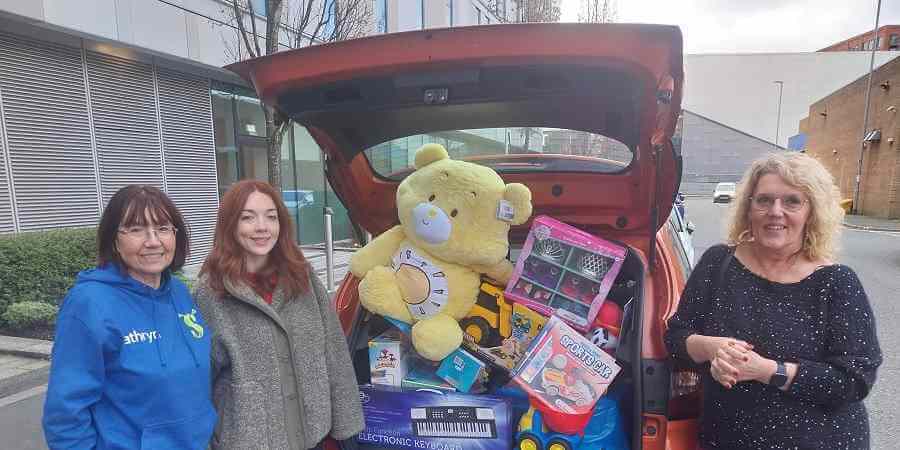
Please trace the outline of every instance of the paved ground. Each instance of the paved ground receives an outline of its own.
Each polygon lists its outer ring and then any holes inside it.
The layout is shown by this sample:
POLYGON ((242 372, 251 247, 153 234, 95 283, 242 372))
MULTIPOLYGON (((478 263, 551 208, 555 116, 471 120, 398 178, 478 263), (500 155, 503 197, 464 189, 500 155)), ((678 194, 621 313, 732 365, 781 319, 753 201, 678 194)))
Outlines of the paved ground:
MULTIPOLYGON (((892 450, 898 448, 897 443, 900 439, 900 412, 897 407, 900 403, 900 329, 894 322, 900 315, 900 305, 896 301, 900 286, 900 232, 867 231, 845 227, 842 234, 842 249, 838 261, 853 268, 857 273, 865 288, 876 316, 879 340, 885 360, 879 371, 878 379, 872 392, 865 402, 869 410, 872 448, 876 450, 892 450)), ((713 205, 710 198, 697 197, 687 199, 686 217, 698 227, 693 236, 697 259, 709 246, 722 242, 724 222, 728 205, 713 205)), ((876 225, 880 228, 885 228, 885 221, 869 221, 870 225, 876 225)))

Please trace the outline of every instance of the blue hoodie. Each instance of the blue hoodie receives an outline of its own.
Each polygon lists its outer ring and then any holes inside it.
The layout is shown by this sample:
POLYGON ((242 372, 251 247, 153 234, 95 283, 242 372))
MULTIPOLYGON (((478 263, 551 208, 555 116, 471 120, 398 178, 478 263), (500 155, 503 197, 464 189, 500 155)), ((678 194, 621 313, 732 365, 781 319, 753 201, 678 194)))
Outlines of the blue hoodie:
POLYGON ((153 289, 124 274, 114 264, 81 272, 63 303, 58 319, 43 421, 45 435, 49 449, 205 449, 218 419, 211 403, 210 360, 210 334, 185 285, 165 272, 159 289, 153 289))

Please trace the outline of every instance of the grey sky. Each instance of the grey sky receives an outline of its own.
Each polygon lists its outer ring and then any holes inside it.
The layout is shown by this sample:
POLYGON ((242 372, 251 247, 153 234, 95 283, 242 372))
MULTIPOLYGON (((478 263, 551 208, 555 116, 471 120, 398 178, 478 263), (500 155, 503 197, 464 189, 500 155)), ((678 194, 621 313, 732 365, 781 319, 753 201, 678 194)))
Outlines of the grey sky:
MULTIPOLYGON (((674 24, 680 26, 684 37, 684 53, 731 53, 798 52, 814 51, 873 28, 875 16, 876 0, 617 0, 618 22, 674 24)), ((900 0, 882 0, 880 25, 900 24, 900 0)), ((563 0, 563 21, 576 21, 579 0, 563 0)))

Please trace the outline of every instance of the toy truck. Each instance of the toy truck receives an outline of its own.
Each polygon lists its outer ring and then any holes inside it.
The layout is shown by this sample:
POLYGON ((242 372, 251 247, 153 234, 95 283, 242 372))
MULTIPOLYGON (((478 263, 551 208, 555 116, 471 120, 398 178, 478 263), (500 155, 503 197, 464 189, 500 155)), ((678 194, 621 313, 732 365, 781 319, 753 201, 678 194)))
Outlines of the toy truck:
POLYGON ((460 321, 460 325, 465 334, 471 337, 473 343, 485 348, 495 347, 501 345, 503 339, 510 337, 511 333, 512 304, 506 302, 502 289, 484 281, 481 285, 477 301, 471 310, 469 316, 460 321))
POLYGON ((553 431, 546 426, 541 412, 532 407, 520 418, 514 449, 519 450, 628 450, 629 446, 618 404, 613 398, 601 398, 595 406, 590 420, 582 433, 576 434, 566 434, 553 431))

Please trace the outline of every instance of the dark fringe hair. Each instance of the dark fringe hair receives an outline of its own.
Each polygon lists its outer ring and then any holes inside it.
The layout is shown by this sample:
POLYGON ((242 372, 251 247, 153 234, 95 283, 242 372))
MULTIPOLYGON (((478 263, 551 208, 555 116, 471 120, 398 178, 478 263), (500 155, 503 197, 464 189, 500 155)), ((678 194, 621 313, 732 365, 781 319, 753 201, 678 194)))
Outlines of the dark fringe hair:
POLYGON ((116 243, 119 229, 134 226, 148 226, 147 215, 156 225, 171 223, 176 229, 176 246, 173 261, 169 268, 173 272, 182 268, 189 253, 189 231, 183 216, 172 200, 157 187, 149 185, 129 185, 122 188, 111 197, 103 213, 97 229, 97 241, 98 249, 97 264, 99 268, 112 262, 124 270, 124 262, 116 249, 116 243))

